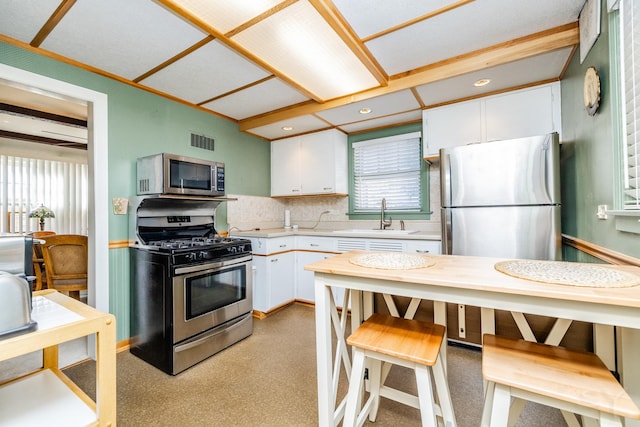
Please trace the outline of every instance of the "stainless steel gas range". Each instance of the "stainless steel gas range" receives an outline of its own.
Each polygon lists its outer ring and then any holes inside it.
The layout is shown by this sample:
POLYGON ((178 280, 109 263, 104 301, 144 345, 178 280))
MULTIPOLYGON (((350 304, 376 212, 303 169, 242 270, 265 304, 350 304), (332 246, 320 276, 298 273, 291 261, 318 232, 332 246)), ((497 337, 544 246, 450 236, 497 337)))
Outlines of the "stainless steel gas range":
POLYGON ((248 239, 220 237, 214 227, 215 209, 219 202, 203 199, 146 198, 140 202, 136 215, 136 230, 138 241, 131 251, 131 353, 169 374, 175 375, 252 334, 252 266, 251 243, 248 239))

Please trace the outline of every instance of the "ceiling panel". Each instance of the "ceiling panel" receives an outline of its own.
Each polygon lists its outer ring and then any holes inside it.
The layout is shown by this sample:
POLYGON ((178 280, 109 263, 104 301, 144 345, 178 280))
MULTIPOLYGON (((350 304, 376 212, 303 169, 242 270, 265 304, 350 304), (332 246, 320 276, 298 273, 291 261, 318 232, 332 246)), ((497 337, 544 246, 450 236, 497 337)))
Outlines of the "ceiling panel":
POLYGON ((378 1, 373 8, 371 0, 333 0, 333 2, 360 38, 365 38, 409 21, 416 17, 425 15, 449 5, 457 2, 457 0, 432 0, 428 1, 420 0, 408 0, 378 1))
POLYGON ((559 2, 555 0, 515 1, 491 0, 477 0, 469 4, 382 37, 371 40, 366 45, 390 76, 480 49, 511 40, 577 20, 584 0, 566 0, 559 2), (527 16, 527 25, 522 25, 523 16, 527 16))
POLYGON ((0 102, 8 104, 73 118, 87 120, 87 106, 86 102, 75 101, 62 96, 31 88, 18 87, 14 84, 10 85, 0 78, 0 102))
POLYGON ((472 96, 479 96, 483 94, 527 84, 533 82, 554 79, 560 75, 572 52, 571 48, 563 49, 517 61, 497 67, 488 68, 483 70, 458 76, 417 87, 416 89, 423 103, 428 106, 472 96), (472 84, 481 79, 492 79, 488 86, 476 87, 472 84))
POLYGON ((216 40, 214 40, 187 56, 170 65, 140 82, 142 84, 197 104, 264 78, 270 74, 247 60, 216 40))
POLYGON ((298 134, 311 132, 326 129, 330 127, 327 123, 312 115, 305 115, 255 128, 249 130, 250 133, 260 136, 266 139, 273 139, 285 137, 298 134), (290 131, 283 131, 283 126, 290 126, 294 128, 290 131))
POLYGON ((29 44, 35 36, 60 4, 60 0, 4 0, 1 5, 0 22, 0 31, 4 34, 29 44))
POLYGON ((244 90, 233 93, 201 106, 238 120, 283 108, 290 105, 294 105, 309 100, 304 95, 289 86, 276 78, 272 78, 262 83, 250 87, 244 90))
POLYGON ((410 90, 405 90, 386 95, 357 102, 336 108, 316 113, 316 114, 334 125, 338 125, 366 120, 415 109, 420 109, 420 105, 410 90), (371 112, 364 115, 359 112, 363 108, 369 108, 371 112))
POLYGON ((422 119, 422 111, 419 110, 383 117, 377 119, 364 121, 340 126, 340 129, 348 133, 363 132, 372 129, 378 129, 388 127, 399 124, 404 124, 416 122, 420 122, 422 119))
POLYGON ((43 48, 129 79, 133 79, 154 68, 204 38, 205 34, 175 15, 150 0, 83 0, 76 3, 55 28, 42 44, 43 48))
POLYGON ((87 128, 66 125, 56 122, 34 118, 0 112, 0 129, 27 135, 31 135, 63 141, 68 141, 86 144, 88 135, 87 128))

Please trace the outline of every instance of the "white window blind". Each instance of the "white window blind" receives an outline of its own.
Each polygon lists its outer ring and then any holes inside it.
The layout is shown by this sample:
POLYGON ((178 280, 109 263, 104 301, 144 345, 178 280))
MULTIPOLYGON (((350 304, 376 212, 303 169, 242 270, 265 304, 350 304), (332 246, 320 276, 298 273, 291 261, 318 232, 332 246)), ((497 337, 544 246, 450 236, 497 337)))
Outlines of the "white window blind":
POLYGON ((0 231, 10 233, 26 233, 39 230, 37 218, 28 218, 29 212, 42 204, 51 209, 55 213, 55 218, 46 218, 45 229, 60 234, 88 234, 88 164, 36 159, 12 156, 0 155, 0 231))
POLYGON ((421 150, 420 132, 359 142, 352 144, 354 166, 354 212, 367 212, 380 210, 381 200, 385 197, 387 211, 419 211, 422 207, 421 150))
POLYGON ((640 1, 634 0, 622 0, 620 4, 621 28, 621 40, 623 99, 623 113, 625 130, 623 133, 624 145, 625 190, 624 209, 640 209, 640 178, 639 174, 640 166, 640 1))

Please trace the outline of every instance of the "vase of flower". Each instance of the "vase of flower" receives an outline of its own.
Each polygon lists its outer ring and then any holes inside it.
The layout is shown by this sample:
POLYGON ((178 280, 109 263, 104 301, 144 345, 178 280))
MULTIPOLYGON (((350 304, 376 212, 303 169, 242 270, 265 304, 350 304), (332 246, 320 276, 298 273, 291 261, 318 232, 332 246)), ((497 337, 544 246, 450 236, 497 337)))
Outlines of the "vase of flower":
POLYGON ((54 212, 50 209, 42 204, 40 206, 32 210, 29 214, 29 218, 38 218, 39 220, 40 231, 44 231, 45 222, 45 218, 55 218, 54 212))

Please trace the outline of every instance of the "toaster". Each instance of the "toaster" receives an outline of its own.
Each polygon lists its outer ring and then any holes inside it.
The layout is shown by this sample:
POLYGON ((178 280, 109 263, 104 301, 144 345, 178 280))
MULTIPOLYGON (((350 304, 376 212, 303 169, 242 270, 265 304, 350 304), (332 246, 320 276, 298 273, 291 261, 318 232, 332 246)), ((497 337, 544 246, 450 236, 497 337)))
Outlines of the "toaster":
POLYGON ((36 329, 38 323, 31 319, 32 306, 30 285, 24 277, 4 272, 0 272, 0 299, 0 339, 18 334, 32 331, 36 329))

